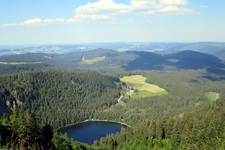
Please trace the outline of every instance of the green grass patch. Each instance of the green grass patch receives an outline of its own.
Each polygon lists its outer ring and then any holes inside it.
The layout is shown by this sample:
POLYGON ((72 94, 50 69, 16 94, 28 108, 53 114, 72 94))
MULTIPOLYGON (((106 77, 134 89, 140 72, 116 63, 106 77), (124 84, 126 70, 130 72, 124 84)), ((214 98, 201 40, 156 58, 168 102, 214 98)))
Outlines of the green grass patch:
POLYGON ((199 106, 210 101, 210 102, 217 101, 215 100, 219 99, 220 96, 219 93, 215 92, 206 92, 205 95, 207 99, 206 101, 200 101, 195 104, 195 106, 199 106))
POLYGON ((213 101, 217 101, 215 100, 219 99, 219 93, 215 92, 208 92, 205 94, 208 99, 208 100, 213 101))
POLYGON ((125 77, 121 78, 121 81, 125 82, 127 85, 127 86, 135 88, 139 90, 140 91, 144 90, 147 91, 154 93, 165 92, 166 90, 156 85, 147 83, 145 82, 147 78, 140 75, 134 75, 132 76, 123 76, 125 77))
POLYGON ((163 92, 154 93, 144 90, 142 90, 137 93, 132 95, 132 98, 139 99, 137 98, 142 98, 154 96, 159 96, 168 94, 169 93, 165 91, 163 92))
POLYGON ((152 84, 147 83, 145 82, 147 78, 140 75, 135 75, 131 76, 125 76, 120 80, 126 83, 128 87, 128 91, 130 89, 137 89, 138 92, 136 92, 132 94, 127 91, 128 92, 127 97, 129 97, 129 95, 133 98, 141 98, 153 96, 158 96, 168 94, 168 92, 164 89, 159 87, 159 86, 152 84))
POLYGON ((85 59, 85 55, 84 57, 83 55, 81 64, 92 64, 97 62, 102 61, 106 59, 106 56, 98 57, 96 57, 92 59, 85 59))

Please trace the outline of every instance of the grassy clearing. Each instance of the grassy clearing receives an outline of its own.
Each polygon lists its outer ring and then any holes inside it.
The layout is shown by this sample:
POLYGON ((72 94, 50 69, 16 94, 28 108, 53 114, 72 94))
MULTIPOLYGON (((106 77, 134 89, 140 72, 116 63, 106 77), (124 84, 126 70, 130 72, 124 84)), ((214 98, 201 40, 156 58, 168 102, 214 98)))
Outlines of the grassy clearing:
POLYGON ((121 78, 121 81, 125 82, 129 87, 132 87, 138 89, 140 91, 144 91, 142 90, 148 91, 154 93, 165 92, 166 90, 156 85, 147 83, 145 82, 147 78, 140 75, 135 75, 133 76, 123 76, 125 77, 121 78))
POLYGON ((121 78, 121 81, 126 82, 127 86, 128 86, 127 93, 126 97, 131 97, 136 99, 141 98, 153 96, 158 96, 168 94, 168 92, 164 89, 159 87, 159 86, 152 84, 147 83, 145 82, 147 78, 140 75, 135 75, 133 76, 123 76, 125 77, 121 78), (133 94, 129 93, 129 89, 135 89, 138 91, 134 93, 133 94))
POLYGON ((205 94, 208 99, 208 100, 212 101, 216 101, 219 97, 219 93, 215 92, 208 92, 205 94))
POLYGON ((208 101, 203 102, 205 101, 200 101, 195 104, 197 106, 199 106, 205 103, 206 102, 211 101, 209 102, 217 101, 215 100, 219 99, 220 96, 219 93, 215 92, 206 92, 205 95, 207 97, 208 101))
POLYGON ((106 56, 98 57, 96 57, 92 59, 85 59, 85 55, 84 57, 83 55, 81 64, 92 64, 103 60, 106 59, 106 56))
POLYGON ((139 99, 137 98, 142 98, 154 96, 159 96, 168 94, 168 92, 167 91, 155 93, 150 92, 145 90, 142 90, 137 93, 133 95, 132 94, 132 98, 139 99))

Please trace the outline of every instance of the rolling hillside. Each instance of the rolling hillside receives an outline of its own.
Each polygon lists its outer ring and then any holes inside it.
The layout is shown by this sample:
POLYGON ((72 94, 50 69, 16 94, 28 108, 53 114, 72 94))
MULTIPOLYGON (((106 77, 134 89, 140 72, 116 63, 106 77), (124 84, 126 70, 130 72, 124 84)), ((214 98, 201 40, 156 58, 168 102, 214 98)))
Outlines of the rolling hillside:
POLYGON ((139 70, 166 70, 199 69, 203 69, 214 68, 222 70, 225 68, 224 62, 217 57, 213 55, 208 54, 195 51, 188 50, 170 54, 164 55, 160 55, 152 52, 140 51, 125 51, 121 52, 108 49, 95 49, 95 50, 79 52, 74 52, 63 54, 58 54, 30 53, 17 55, 1 56, 0 59, 0 73, 9 73, 21 71, 43 70, 48 69, 67 69, 71 70, 76 69, 87 69, 96 70, 100 72, 130 71, 139 70))

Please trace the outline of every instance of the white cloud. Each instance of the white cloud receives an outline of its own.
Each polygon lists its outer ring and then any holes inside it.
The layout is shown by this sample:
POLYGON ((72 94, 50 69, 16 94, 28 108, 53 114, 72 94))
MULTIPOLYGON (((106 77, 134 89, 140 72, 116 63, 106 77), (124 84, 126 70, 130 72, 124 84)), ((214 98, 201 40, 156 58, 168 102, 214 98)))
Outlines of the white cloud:
POLYGON ((65 19, 61 18, 57 18, 55 19, 46 19, 41 22, 45 23, 49 23, 47 24, 52 23, 61 23, 65 22, 65 19))
POLYGON ((35 19, 30 19, 22 22, 20 23, 3 24, 0 25, 0 27, 5 27, 20 26, 25 26, 38 25, 42 25, 55 23, 59 23, 62 22, 60 23, 66 22, 66 20, 62 18, 50 19, 45 19, 43 20, 39 18, 33 18, 35 19))
POLYGON ((181 15, 190 14, 194 12, 190 9, 183 7, 188 4, 188 1, 186 0, 132 0, 130 8, 131 7, 133 11, 139 10, 142 14, 156 14, 158 13, 168 15, 181 15))
POLYGON ((87 13, 85 14, 94 13, 103 13, 101 12, 109 13, 113 12, 122 13, 126 12, 128 8, 128 5, 121 4, 117 4, 111 0, 99 0, 98 2, 90 3, 89 3, 86 5, 78 7, 75 11, 76 15, 77 14, 83 13, 81 14, 87 13))
POLYGON ((78 16, 81 18, 79 19, 85 19, 98 20, 104 20, 109 18, 109 15, 101 14, 89 14, 91 15, 87 15, 81 16, 83 15, 78 16))
POLYGON ((112 0, 99 0, 99 1, 87 4, 76 8, 75 11, 75 15, 72 17, 68 19, 61 18, 51 19, 46 19, 36 18, 24 21, 20 23, 2 24, 1 23, 0 27, 9 27, 21 25, 19 26, 27 25, 25 26, 34 25, 39 25, 57 23, 68 23, 73 22, 90 21, 97 21, 101 20, 106 22, 107 23, 111 22, 115 23, 116 17, 121 14, 130 14, 132 15, 137 14, 148 15, 155 14, 160 13, 158 14, 173 15, 180 15, 191 14, 193 11, 185 6, 188 4, 188 0, 130 0, 130 4, 122 4, 116 3, 112 0))
POLYGON ((160 0, 160 3, 166 5, 176 5, 176 6, 180 5, 184 5, 188 4, 188 1, 186 0, 160 0))
POLYGON ((180 15, 189 14, 193 12, 190 9, 183 7, 188 4, 188 0, 131 0, 129 4, 125 5, 126 4, 118 4, 116 3, 112 0, 99 0, 99 1, 91 3, 89 3, 83 6, 78 7, 75 11, 75 17, 69 20, 76 22, 74 21, 89 20, 104 20, 109 21, 107 20, 114 19, 115 21, 116 16, 120 14, 129 14, 127 13, 134 14, 136 13, 141 14, 146 14, 144 15, 150 14, 154 14, 158 13, 168 15, 174 15, 178 14, 180 15))
POLYGON ((65 22, 65 19, 61 18, 51 19, 45 19, 43 20, 39 18, 35 18, 33 19, 27 20, 19 24, 22 25, 32 25, 43 24, 41 25, 45 24, 58 23, 63 22, 61 23, 65 22))
POLYGON ((12 27, 18 25, 16 23, 13 23, 9 24, 0 24, 0 27, 12 27))
POLYGON ((107 20, 107 22, 114 18, 117 15, 123 13, 128 13, 129 9, 129 6, 127 5, 121 4, 117 4, 111 0, 99 0, 98 2, 90 3, 87 4, 83 6, 76 8, 75 13, 75 17, 74 17, 68 20, 71 22, 72 20, 73 22, 87 20, 107 20))
POLYGON ((131 3, 130 7, 132 11, 133 10, 140 10, 145 11, 147 9, 158 8, 159 6, 159 2, 158 4, 156 0, 132 0, 131 3))
POLYGON ((150 14, 161 13, 169 15, 174 15, 172 14, 180 15, 191 14, 193 11, 189 9, 185 8, 180 8, 176 6, 172 5, 168 5, 170 6, 166 6, 160 9, 154 10, 150 10, 148 13, 150 14))
POLYGON ((39 18, 35 18, 33 19, 27 20, 21 23, 21 25, 32 25, 37 24, 42 22, 43 21, 39 18))

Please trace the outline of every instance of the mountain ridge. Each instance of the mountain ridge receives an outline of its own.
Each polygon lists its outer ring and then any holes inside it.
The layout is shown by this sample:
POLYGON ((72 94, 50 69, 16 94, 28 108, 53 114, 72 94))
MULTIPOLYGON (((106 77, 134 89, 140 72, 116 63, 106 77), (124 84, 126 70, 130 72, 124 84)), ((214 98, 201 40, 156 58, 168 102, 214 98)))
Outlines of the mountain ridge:
POLYGON ((1 63, 0 65, 3 66, 0 71, 0 72, 4 73, 4 67, 7 66, 18 68, 21 67, 21 62, 26 62, 30 65, 23 65, 23 68, 27 70, 32 67, 33 64, 28 63, 35 62, 40 62, 40 64, 35 64, 36 66, 39 65, 39 68, 47 68, 76 69, 93 69, 102 70, 107 69, 110 71, 120 70, 121 71, 144 70, 161 70, 197 69, 206 69, 210 67, 225 69, 224 61, 211 54, 198 52, 191 50, 180 51, 175 53, 163 55, 158 54, 153 52, 139 51, 125 51, 121 52, 108 49, 99 48, 94 50, 86 51, 80 52, 82 51, 68 53, 64 54, 55 54, 33 53, 29 53, 17 55, 4 56, 0 56, 1 63), (13 62, 15 65, 9 64, 3 64, 6 62, 13 62), (86 61, 86 63, 83 62, 86 61))

